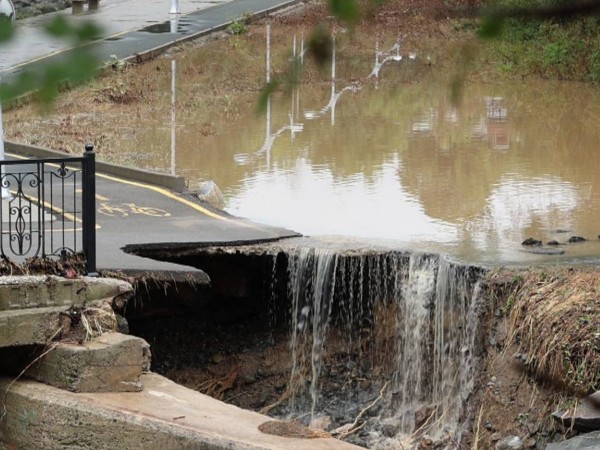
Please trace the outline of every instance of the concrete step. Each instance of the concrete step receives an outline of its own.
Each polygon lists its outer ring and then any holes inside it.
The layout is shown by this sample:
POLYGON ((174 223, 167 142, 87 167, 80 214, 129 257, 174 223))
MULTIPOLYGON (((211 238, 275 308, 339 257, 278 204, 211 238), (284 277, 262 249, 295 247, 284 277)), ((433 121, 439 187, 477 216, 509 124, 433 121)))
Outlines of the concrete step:
POLYGON ((72 307, 80 307, 104 300, 109 304, 116 298, 129 296, 133 291, 131 284, 117 279, 83 277, 74 279, 69 279, 53 276, 6 276, 0 278, 0 348, 17 346, 45 344, 52 338, 56 338, 62 331, 66 332, 64 324, 61 320, 61 314, 72 307))
POLYGON ((146 341, 138 337, 112 332, 103 334, 92 341, 80 344, 74 343, 59 343, 50 351, 41 358, 27 371, 26 376, 49 385, 74 392, 139 392, 143 388, 140 378, 142 373, 150 371, 150 346, 146 341))
POLYGON ((0 392, 8 391, 5 402, 7 413, 0 425, 0 440, 19 449, 32 449, 93 448, 97 450, 165 450, 169 449, 238 450, 358 450, 359 447, 331 438, 300 439, 261 433, 258 427, 271 419, 265 416, 224 403, 181 386, 157 374, 144 374, 141 378, 145 390, 135 393, 73 393, 32 381, 17 381, 9 387, 11 379, 0 380, 0 392))

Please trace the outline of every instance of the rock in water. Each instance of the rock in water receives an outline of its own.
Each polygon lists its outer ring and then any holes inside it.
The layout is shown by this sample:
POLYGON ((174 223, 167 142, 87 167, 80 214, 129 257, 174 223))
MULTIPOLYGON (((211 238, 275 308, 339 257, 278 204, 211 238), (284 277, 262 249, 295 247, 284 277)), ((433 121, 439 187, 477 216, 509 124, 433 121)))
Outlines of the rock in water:
POLYGON ((529 237, 523 241, 521 245, 526 246, 541 246, 542 244, 542 242, 533 238, 529 237))
POLYGON ((575 243, 584 242, 588 240, 584 238, 579 236, 571 236, 568 240, 569 243, 575 243))
POLYGON ((600 432, 596 431, 591 433, 584 434, 565 441, 554 443, 549 443, 545 450, 595 450, 600 449, 600 432))
POLYGON ((223 209, 225 205, 224 197, 222 192, 216 184, 212 181, 206 181, 201 183, 197 192, 196 195, 198 199, 207 203, 214 208, 219 209, 223 209))

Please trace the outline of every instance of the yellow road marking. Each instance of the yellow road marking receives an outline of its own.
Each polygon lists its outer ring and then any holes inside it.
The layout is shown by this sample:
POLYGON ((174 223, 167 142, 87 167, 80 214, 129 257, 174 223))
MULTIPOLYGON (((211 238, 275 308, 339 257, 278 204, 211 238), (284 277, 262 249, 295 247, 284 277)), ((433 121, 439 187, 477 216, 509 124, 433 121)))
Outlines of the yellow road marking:
MULTIPOLYGON (((82 220, 74 215, 66 212, 60 208, 47 202, 41 202, 39 198, 31 195, 27 195, 27 197, 34 201, 31 203, 36 203, 43 206, 51 212, 55 211, 59 214, 70 220, 75 223, 82 223, 82 220)), ((14 195, 16 196, 16 191, 9 191, 14 195)))
MULTIPOLYGON (((31 195, 27 195, 27 198, 29 198, 35 203, 40 204, 52 212, 56 212, 71 221, 75 223, 82 223, 82 219, 81 219, 70 213, 66 212, 60 208, 47 202, 41 202, 39 198, 31 195)), ((57 230, 55 231, 80 231, 80 228, 71 229, 57 230)), ((12 156, 16 156, 22 159, 28 159, 17 155, 10 155, 12 156)), ((96 229, 100 229, 102 227, 96 223, 96 229)), ((16 191, 11 191, 11 193, 16 196, 16 191)))
POLYGON ((181 197, 163 188, 147 184, 123 179, 100 173, 96 173, 97 176, 108 180, 130 185, 151 190, 156 192, 170 199, 174 200, 213 218, 225 221, 231 221, 231 219, 220 215, 201 206, 191 201, 181 197))
MULTIPOLYGON (((165 189, 160 187, 138 182, 123 179, 100 173, 96 173, 96 176, 112 181, 147 189, 154 191, 168 198, 183 204, 207 216, 220 220, 227 221, 231 221, 230 218, 222 216, 199 205, 191 201, 181 197, 165 189)), ((25 160, 30 159, 27 157, 10 153, 10 156, 19 159, 25 160)), ((98 199, 98 194, 96 196, 98 199)))
MULTIPOLYGON (((32 204, 33 203, 41 204, 52 212, 56 212, 71 221, 75 223, 82 223, 82 219, 76 217, 76 216, 66 212, 60 208, 47 202, 40 202, 40 199, 34 196, 28 195, 27 197, 33 200, 32 204)), ((62 232, 81 231, 83 228, 75 228, 73 229, 66 229, 54 230, 54 232, 62 232)), ((102 227, 97 223, 95 229, 99 229, 102 227)), ((16 195, 16 191, 9 191, 14 195, 16 195)))

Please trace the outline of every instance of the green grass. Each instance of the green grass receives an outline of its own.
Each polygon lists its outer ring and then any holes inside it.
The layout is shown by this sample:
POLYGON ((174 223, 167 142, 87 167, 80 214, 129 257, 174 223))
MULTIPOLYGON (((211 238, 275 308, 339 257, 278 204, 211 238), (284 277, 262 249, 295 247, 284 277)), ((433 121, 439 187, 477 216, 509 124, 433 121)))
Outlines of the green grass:
MULTIPOLYGON (((522 76, 534 75, 552 79, 587 81, 600 84, 600 19, 596 17, 582 17, 571 20, 559 18, 551 20, 533 20, 511 19, 505 23, 501 36, 492 41, 491 47, 496 54, 497 68, 500 73, 511 73, 522 76)), ((534 1, 522 0, 500 0, 499 6, 515 7, 550 4, 558 0, 534 1)))

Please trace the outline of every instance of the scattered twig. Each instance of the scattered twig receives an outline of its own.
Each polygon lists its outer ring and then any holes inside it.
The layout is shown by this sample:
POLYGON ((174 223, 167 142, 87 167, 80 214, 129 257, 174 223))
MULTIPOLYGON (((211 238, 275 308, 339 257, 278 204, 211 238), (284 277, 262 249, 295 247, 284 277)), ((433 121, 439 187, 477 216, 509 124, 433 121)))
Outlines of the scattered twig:
POLYGON ((203 393, 218 399, 221 400, 226 391, 230 390, 234 386, 236 381, 239 376, 240 371, 240 367, 235 366, 224 379, 220 380, 213 379, 203 383, 204 387, 203 393))
POLYGON ((479 437, 480 432, 480 428, 483 412, 483 406, 484 408, 483 402, 482 404, 479 411, 478 416, 476 428, 476 432, 474 438, 474 442, 472 448, 472 450, 478 450, 478 444, 480 436, 479 437))
POLYGON ((378 403, 383 397, 384 392, 389 384, 388 380, 381 389, 379 394, 371 403, 361 410, 353 422, 350 424, 343 425, 330 433, 338 438, 338 439, 342 439, 347 436, 359 430, 365 426, 366 422, 357 427, 358 423, 364 414, 378 403))
POLYGON ((288 388, 281 396, 278 400, 271 404, 266 406, 259 411, 260 414, 266 414, 274 408, 278 406, 292 396, 292 390, 288 388))

